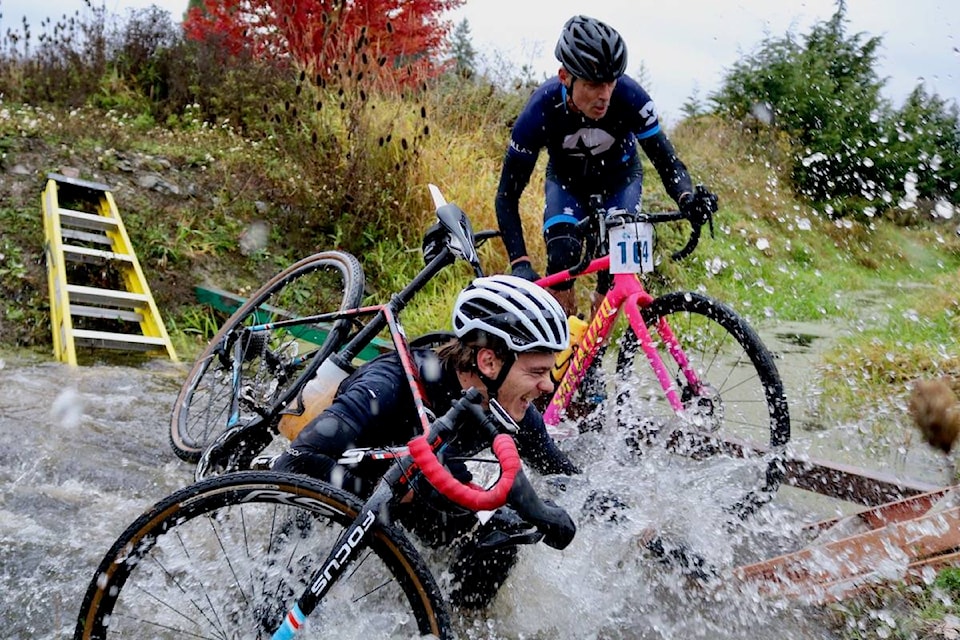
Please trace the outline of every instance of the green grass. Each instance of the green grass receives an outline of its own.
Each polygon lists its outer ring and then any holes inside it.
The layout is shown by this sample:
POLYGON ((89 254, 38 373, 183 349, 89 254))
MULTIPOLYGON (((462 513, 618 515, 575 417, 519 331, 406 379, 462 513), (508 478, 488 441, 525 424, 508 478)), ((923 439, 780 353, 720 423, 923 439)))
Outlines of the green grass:
MULTIPOLYGON (((133 163, 143 172, 173 167, 175 179, 187 195, 164 197, 134 189, 123 194, 118 203, 142 260, 159 280, 182 280, 181 286, 157 292, 168 318, 197 317, 188 293, 193 283, 205 280, 240 293, 251 291, 273 273, 309 252, 334 247, 355 251, 365 266, 370 301, 383 299, 406 284, 420 268, 419 235, 433 220, 426 182, 434 182, 470 216, 475 229, 494 228, 493 198, 508 130, 499 97, 472 96, 468 107, 477 120, 451 118, 439 111, 446 104, 436 96, 424 102, 437 116, 430 120, 433 133, 420 141, 401 193, 382 185, 367 195, 364 206, 374 206, 376 214, 333 209, 345 203, 314 173, 323 168, 304 163, 305 149, 291 153, 292 142, 244 136, 229 126, 202 125, 188 109, 172 128, 143 129, 131 124, 133 117, 86 108, 70 112, 6 104, 10 118, 0 120, 9 164, 30 144, 46 144, 49 165, 79 164, 87 177, 110 176, 123 182, 122 163, 133 163), (238 238, 252 221, 263 218, 270 224, 270 244, 249 257, 238 253, 238 238)), ((666 256, 686 241, 687 226, 680 224, 658 227, 659 274, 647 283, 654 294, 677 289, 700 290, 728 303, 756 326, 785 321, 854 320, 860 310, 858 293, 894 287, 891 321, 877 322, 845 340, 827 364, 838 380, 861 360, 873 367, 873 355, 901 348, 907 358, 919 358, 915 367, 890 363, 900 379, 929 373, 933 353, 954 351, 955 320, 896 321, 924 298, 943 299, 955 283, 942 278, 960 265, 960 242, 944 228, 900 226, 883 218, 833 221, 790 193, 776 161, 780 148, 712 118, 683 122, 672 137, 696 180, 712 186, 721 198, 714 239, 705 233, 698 250, 684 262, 672 263, 666 256), (925 287, 912 300, 909 287, 925 283, 925 287)), ((27 192, 0 210, 7 249, 2 278, 10 289, 23 279, 42 285, 35 193, 27 192)), ((450 270, 416 300, 403 319, 411 335, 434 329, 446 321, 453 293, 471 279, 466 268, 450 270)), ((526 235, 536 265, 542 269, 542 160, 520 204, 526 235)), ((410 133, 421 116, 416 107, 381 100, 381 113, 401 118, 392 130, 410 133)), ((646 167, 645 206, 648 211, 672 207, 653 169, 646 167)), ((481 252, 488 273, 507 269, 501 241, 493 240, 481 252)), ((378 182, 359 172, 355 186, 340 185, 341 192, 356 192, 378 182)), ((376 175, 389 155, 354 169, 376 175)), ((379 115, 363 128, 370 136, 386 127, 379 115)))

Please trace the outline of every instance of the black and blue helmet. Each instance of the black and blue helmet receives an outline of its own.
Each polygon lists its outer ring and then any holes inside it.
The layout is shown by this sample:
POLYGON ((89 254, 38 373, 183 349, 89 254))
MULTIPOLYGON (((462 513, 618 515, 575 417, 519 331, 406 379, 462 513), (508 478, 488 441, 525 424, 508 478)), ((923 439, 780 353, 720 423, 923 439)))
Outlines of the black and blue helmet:
POLYGON ((595 82, 612 82, 624 74, 627 61, 627 50, 624 40, 616 30, 599 20, 583 15, 577 15, 566 21, 554 53, 565 69, 575 77, 595 82))

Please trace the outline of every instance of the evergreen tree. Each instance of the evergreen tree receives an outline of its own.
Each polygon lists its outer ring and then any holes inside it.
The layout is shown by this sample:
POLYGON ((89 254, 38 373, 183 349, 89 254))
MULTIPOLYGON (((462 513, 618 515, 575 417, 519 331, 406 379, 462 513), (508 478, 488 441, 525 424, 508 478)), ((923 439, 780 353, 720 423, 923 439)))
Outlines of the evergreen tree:
POLYGON ((890 177, 893 188, 898 183, 915 182, 916 196, 936 201, 947 201, 960 205, 960 116, 957 105, 946 101, 935 95, 929 95, 920 83, 906 100, 902 108, 893 114, 885 124, 889 151, 881 165, 881 173, 890 177))
POLYGON ((476 76, 476 51, 472 43, 470 26, 467 19, 464 19, 454 27, 451 37, 450 46, 451 57, 454 63, 453 71, 461 77, 468 79, 476 76))
MULTIPOLYGON (((776 125, 793 139, 795 154, 792 175, 797 191, 828 206, 828 210, 840 216, 844 213, 842 203, 882 207, 898 203, 906 191, 905 176, 914 168, 938 166, 937 172, 916 183, 920 196, 945 195, 951 180, 955 181, 959 155, 956 147, 958 123, 955 105, 952 111, 944 101, 915 93, 898 114, 880 94, 884 83, 874 71, 882 39, 860 33, 848 36, 845 31, 845 3, 841 1, 835 14, 828 21, 814 25, 810 33, 798 41, 788 34, 784 38, 763 40, 758 52, 738 62, 725 78, 721 89, 710 97, 718 111, 743 119, 756 112, 757 105, 769 105, 776 125)), ((948 197, 956 201, 956 188, 948 197)))

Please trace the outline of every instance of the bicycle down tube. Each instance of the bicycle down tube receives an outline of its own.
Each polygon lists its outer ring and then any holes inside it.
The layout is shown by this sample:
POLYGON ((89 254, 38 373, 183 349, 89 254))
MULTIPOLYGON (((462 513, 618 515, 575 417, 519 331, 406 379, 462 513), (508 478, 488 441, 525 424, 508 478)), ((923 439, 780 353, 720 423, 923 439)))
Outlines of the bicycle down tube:
MULTIPOLYGON (((562 412, 567 406, 593 360, 603 339, 609 335, 622 307, 661 385, 672 408, 678 413, 684 408, 678 391, 655 346, 640 312, 640 308, 649 305, 653 298, 643 287, 638 278, 632 274, 613 274, 613 286, 604 297, 573 356, 570 366, 560 382, 544 414, 544 421, 548 426, 555 427, 560 423, 562 412)), ((668 347, 668 351, 683 371, 686 378, 694 387, 699 384, 696 372, 691 369, 682 349, 665 320, 661 319, 658 331, 668 347)), ((569 269, 546 277, 538 281, 541 286, 549 287, 573 277, 569 269)), ((608 270, 610 259, 608 255, 591 261, 590 266, 577 276, 608 270)))

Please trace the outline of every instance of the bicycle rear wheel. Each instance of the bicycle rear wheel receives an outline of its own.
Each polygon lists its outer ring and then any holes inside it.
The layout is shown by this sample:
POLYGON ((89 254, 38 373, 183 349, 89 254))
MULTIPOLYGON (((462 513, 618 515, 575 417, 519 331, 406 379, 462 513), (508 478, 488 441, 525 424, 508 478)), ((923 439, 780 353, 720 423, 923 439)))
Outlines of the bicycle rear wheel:
POLYGON ((790 439, 790 418, 783 385, 773 357, 754 330, 728 306, 706 296, 689 292, 675 292, 658 298, 641 312, 670 377, 678 388, 683 410, 680 421, 669 403, 645 356, 641 353, 636 335, 630 329, 624 334, 618 356, 616 398, 619 424, 630 429, 638 447, 658 433, 671 432, 673 448, 695 458, 726 451, 739 458, 736 470, 730 471, 724 483, 743 495, 732 500, 731 511, 743 519, 773 497, 783 477, 783 447, 790 439), (661 327, 669 327, 702 385, 697 388, 690 384, 664 342, 661 327), (723 442, 739 442, 746 446, 728 445, 723 442), (757 444, 765 453, 754 453, 757 444), (672 429, 679 426, 682 436, 672 429))
MULTIPOLYGON (((340 542, 340 537, 363 507, 356 497, 324 483, 293 474, 271 473, 240 473, 212 478, 180 490, 158 503, 128 527, 107 552, 88 587, 78 619, 75 639, 149 637, 158 639, 196 637, 237 638, 268 638, 309 584, 311 574, 340 542)), ((375 524, 367 546, 336 583, 298 633, 297 638, 407 638, 429 634, 441 638, 451 637, 449 616, 436 582, 412 544, 397 527, 375 524)))
POLYGON ((362 267, 354 256, 340 251, 328 251, 310 256, 283 270, 250 296, 223 325, 194 364, 174 404, 170 430, 170 444, 177 456, 188 462, 197 462, 204 450, 226 427, 233 406, 234 388, 238 390, 239 423, 265 416, 277 402, 286 403, 298 389, 305 371, 319 365, 311 361, 315 353, 328 354, 341 345, 349 330, 349 322, 341 320, 329 325, 301 325, 247 334, 244 344, 240 345, 239 381, 234 382, 233 374, 239 328, 360 306, 364 285, 362 267))

